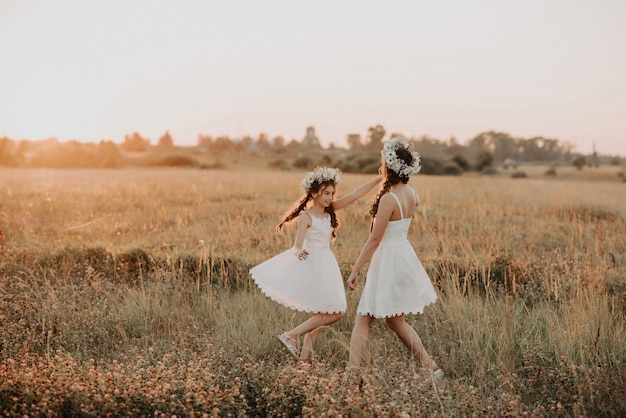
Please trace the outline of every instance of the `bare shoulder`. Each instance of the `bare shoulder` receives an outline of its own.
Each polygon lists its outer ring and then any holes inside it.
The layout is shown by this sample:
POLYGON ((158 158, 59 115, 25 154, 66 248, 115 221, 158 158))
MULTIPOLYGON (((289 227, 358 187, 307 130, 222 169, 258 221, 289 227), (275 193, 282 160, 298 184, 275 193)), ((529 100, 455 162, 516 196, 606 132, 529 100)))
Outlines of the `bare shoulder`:
POLYGON ((312 215, 306 211, 302 211, 298 217, 298 220, 299 224, 305 224, 306 226, 310 226, 312 223, 312 215), (304 213, 307 216, 303 216, 304 213))
POLYGON ((389 193, 386 193, 380 198, 379 203, 378 213, 379 213, 383 210, 393 210, 396 206, 397 205, 395 200, 393 196, 389 193))

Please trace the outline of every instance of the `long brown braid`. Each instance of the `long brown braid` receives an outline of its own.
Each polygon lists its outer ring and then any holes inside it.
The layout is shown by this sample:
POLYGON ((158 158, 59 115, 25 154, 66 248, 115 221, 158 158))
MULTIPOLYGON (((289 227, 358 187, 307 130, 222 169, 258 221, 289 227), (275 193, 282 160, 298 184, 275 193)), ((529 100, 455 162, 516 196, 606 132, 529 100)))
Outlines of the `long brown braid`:
MULTIPOLYGON (((285 214, 281 222, 276 228, 277 232, 281 231, 284 224, 289 222, 299 216, 301 212, 305 210, 309 201, 313 199, 312 193, 316 193, 321 189, 329 186, 330 185, 337 186, 333 180, 328 180, 320 183, 316 182, 312 183, 310 190, 306 192, 298 202, 296 202, 296 206, 290 211, 285 214)), ((332 203, 323 210, 330 215, 331 219, 332 233, 332 237, 336 238, 336 230, 339 225, 337 217, 332 203)))
MULTIPOLYGON (((384 163, 386 167, 385 173, 386 173, 384 180, 377 194, 374 199, 369 212, 372 219, 372 223, 370 225, 370 231, 373 226, 373 219, 376 216, 381 197, 390 190, 393 185, 400 183, 406 184, 409 180, 409 176, 401 176, 391 169, 384 163)), ((396 155, 408 165, 410 165, 413 161, 413 157, 412 153, 405 149, 400 149, 396 151, 396 155)))

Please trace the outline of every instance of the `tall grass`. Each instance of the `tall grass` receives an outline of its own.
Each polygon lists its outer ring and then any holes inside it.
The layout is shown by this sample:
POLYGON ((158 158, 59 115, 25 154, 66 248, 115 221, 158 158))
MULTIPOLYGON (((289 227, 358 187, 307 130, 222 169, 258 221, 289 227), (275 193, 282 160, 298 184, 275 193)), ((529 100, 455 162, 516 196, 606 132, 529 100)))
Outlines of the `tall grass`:
MULTIPOLYGON (((586 178, 580 173, 548 179, 469 176, 449 178, 418 176, 414 179, 422 200, 409 236, 441 297, 421 315, 408 318, 447 375, 436 386, 419 375, 418 367, 395 336, 378 321, 374 325, 365 365, 357 374, 343 373, 359 290, 349 293, 347 316, 321 333, 310 364, 294 364, 274 337, 307 317, 271 302, 249 281, 248 268, 293 245, 294 227, 279 235, 273 231, 281 216, 300 195, 298 186, 302 173, 255 170, 1 170, 0 226, 5 242, 0 257, 0 410, 6 415, 30 414, 65 415, 140 414, 343 415, 620 415, 626 411, 624 398, 613 394, 626 392, 626 208, 622 181, 607 175, 586 178)), ((340 228, 333 249, 346 277, 367 236, 369 197, 339 212, 340 228)), ((337 194, 348 193, 368 176, 344 175, 337 194)))

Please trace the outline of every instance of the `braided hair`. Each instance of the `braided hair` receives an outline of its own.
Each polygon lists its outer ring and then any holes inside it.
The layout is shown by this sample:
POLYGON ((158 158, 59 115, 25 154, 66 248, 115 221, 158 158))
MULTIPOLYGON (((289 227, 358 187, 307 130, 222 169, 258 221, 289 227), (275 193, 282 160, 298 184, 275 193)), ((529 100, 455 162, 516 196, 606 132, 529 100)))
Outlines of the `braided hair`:
MULTIPOLYGON (((314 199, 312 194, 320 191, 331 185, 336 186, 335 180, 328 180, 320 182, 315 181, 300 199, 296 203, 294 208, 286 213, 281 221, 276 228, 277 232, 281 231, 284 224, 289 222, 299 216, 301 212, 305 210, 309 201, 314 199)), ((336 230, 339 225, 337 217, 332 203, 323 210, 330 215, 331 219, 332 233, 332 237, 336 238, 336 230)))
MULTIPOLYGON (((397 173, 392 169, 388 167, 383 156, 382 160, 386 167, 384 180, 377 194, 374 199, 369 212, 372 219, 374 218, 377 213, 380 200, 384 194, 387 194, 393 185, 400 183, 406 184, 409 180, 409 175, 401 175, 397 173)), ((415 157, 409 150, 401 148, 396 151, 396 156, 402 161, 408 165, 412 164, 415 157)))

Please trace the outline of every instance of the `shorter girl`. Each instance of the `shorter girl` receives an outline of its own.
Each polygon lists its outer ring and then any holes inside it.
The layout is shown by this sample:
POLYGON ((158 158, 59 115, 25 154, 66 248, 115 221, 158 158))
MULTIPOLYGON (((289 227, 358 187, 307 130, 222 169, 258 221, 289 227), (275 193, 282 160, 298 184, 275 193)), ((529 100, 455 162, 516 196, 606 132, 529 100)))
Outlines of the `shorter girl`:
POLYGON ((296 327, 279 335, 278 339, 296 359, 307 360, 320 327, 336 322, 341 318, 347 307, 342 276, 336 259, 330 248, 331 238, 336 237, 335 233, 338 223, 335 211, 345 207, 366 194, 380 181, 381 176, 376 177, 338 200, 334 200, 336 188, 340 178, 341 170, 318 166, 314 171, 308 173, 302 182, 305 194, 297 203, 294 209, 286 214, 276 229, 280 232, 284 224, 298 218, 298 223, 295 243, 293 247, 254 267, 250 271, 252 278, 263 292, 273 300, 287 307, 312 314, 310 318, 296 327), (299 336, 304 336, 302 351, 298 353, 299 336))

